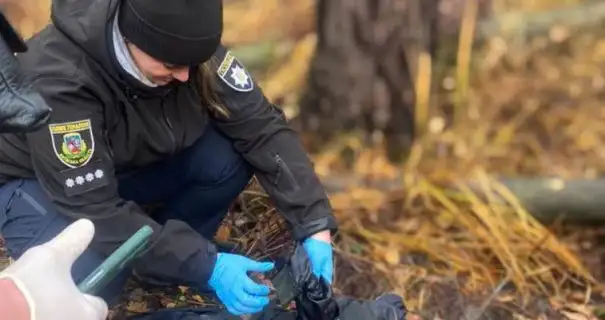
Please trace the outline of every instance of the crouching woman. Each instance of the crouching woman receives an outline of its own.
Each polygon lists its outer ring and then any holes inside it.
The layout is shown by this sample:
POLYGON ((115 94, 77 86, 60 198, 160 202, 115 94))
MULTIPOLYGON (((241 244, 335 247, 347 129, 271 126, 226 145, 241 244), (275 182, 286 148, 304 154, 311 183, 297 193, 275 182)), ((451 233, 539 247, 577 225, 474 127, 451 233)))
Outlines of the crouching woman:
MULTIPOLYGON (((243 190, 254 173, 291 226, 295 238, 301 241, 310 258, 315 273, 330 282, 332 278, 332 256, 331 235, 337 228, 328 199, 296 134, 288 125, 282 112, 268 101, 244 67, 221 43, 222 25, 222 0, 193 1, 173 0, 168 7, 163 0, 55 0, 52 6, 52 23, 27 42, 29 50, 18 57, 23 68, 32 78, 36 88, 53 110, 48 124, 29 134, 2 134, 0 138, 0 227, 11 255, 16 259, 30 247, 48 241, 77 218, 88 218, 95 224, 96 234, 91 245, 74 264, 72 275, 76 282, 82 280, 114 250, 143 225, 150 225, 155 231, 151 245, 133 265, 134 273, 140 278, 214 291, 232 314, 258 313, 268 302, 269 288, 254 282, 247 275, 248 271, 266 272, 273 268, 272 263, 261 263, 239 255, 218 252, 211 240, 234 198, 243 190), (152 215, 146 214, 140 206, 162 203, 162 209, 152 215)), ((99 294, 110 304, 117 298, 129 274, 125 273, 99 294)))

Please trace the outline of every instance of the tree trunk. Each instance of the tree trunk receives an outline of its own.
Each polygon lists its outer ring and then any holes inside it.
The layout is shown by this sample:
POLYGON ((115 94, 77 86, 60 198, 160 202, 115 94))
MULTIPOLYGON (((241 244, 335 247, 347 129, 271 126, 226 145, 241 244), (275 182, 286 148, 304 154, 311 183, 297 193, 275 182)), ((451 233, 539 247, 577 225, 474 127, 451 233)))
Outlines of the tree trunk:
MULTIPOLYGON (((391 160, 400 160, 410 146, 414 136, 414 111, 415 97, 412 73, 406 54, 406 32, 410 27, 410 2, 418 2, 417 7, 421 10, 437 11, 437 0, 318 0, 317 23, 318 39, 316 52, 311 64, 307 89, 301 98, 300 119, 301 132, 306 136, 311 151, 315 151, 337 134, 344 132, 362 132, 369 138, 375 131, 384 132, 391 160)), ((421 16, 428 18, 429 34, 434 32, 437 16, 431 12, 421 16)), ((425 45, 433 49, 436 42, 428 40, 425 45)))

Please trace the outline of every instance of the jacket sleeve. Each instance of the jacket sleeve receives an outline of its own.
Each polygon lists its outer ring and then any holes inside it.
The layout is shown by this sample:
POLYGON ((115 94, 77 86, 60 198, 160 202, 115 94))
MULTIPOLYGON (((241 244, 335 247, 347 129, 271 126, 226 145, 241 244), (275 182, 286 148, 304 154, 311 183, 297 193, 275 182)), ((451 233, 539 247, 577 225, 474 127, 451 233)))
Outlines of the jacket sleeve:
POLYGON ((49 123, 40 129, 27 135, 34 169, 37 178, 60 213, 73 218, 88 218, 94 222, 95 234, 91 247, 107 256, 144 225, 149 225, 154 231, 150 245, 139 259, 135 260, 133 266, 139 276, 193 286, 205 286, 214 266, 216 251, 214 246, 183 222, 172 220, 163 225, 159 225, 142 211, 136 203, 122 199, 118 193, 118 185, 104 129, 104 110, 102 100, 78 81, 52 78, 38 80, 34 83, 53 111, 49 123))
POLYGON ((216 82, 219 100, 226 108, 229 113, 228 117, 214 116, 219 128, 234 141, 235 147, 255 169, 256 175, 262 186, 273 200, 278 210, 286 219, 292 227, 294 236, 297 240, 301 240, 317 232, 325 230, 335 231, 337 226, 328 197, 318 178, 297 134, 289 125, 282 110, 270 103, 241 63, 233 56, 229 50, 221 46, 215 55, 216 63, 216 82))

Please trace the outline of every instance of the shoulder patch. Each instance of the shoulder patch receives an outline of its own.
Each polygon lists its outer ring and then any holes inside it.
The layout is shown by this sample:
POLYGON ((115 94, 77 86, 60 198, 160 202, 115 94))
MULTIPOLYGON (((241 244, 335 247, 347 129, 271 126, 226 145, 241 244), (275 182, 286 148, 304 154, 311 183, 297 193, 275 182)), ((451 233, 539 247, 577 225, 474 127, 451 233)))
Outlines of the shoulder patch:
POLYGON ((90 119, 70 122, 49 124, 48 126, 52 141, 55 154, 62 163, 71 168, 76 168, 84 166, 91 160, 94 153, 95 143, 90 119))
POLYGON ((227 52, 218 69, 217 73, 220 79, 233 89, 240 92, 251 92, 254 88, 254 84, 253 79, 241 63, 232 55, 231 51, 227 51, 227 52))
POLYGON ((68 169, 62 171, 58 173, 58 180, 62 182, 66 195, 69 197, 86 193, 90 191, 98 189, 108 185, 109 183, 109 178, 106 173, 106 171, 99 161, 88 164, 87 166, 83 167, 68 169))

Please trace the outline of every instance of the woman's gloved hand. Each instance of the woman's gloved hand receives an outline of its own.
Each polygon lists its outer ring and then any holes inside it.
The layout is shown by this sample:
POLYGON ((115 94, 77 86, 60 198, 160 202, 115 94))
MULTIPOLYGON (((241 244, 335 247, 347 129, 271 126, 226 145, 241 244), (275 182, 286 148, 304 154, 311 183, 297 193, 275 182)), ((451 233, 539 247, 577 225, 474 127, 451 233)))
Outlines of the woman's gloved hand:
POLYGON ((261 273, 271 271, 274 267, 274 263, 261 263, 240 255, 223 253, 219 253, 216 262, 213 272, 209 281, 210 287, 214 290, 221 301, 227 308, 229 312, 235 315, 250 314, 260 312, 269 302, 270 287, 259 284, 255 282, 248 276, 247 272, 257 272, 261 273))
MULTIPOLYGON (((79 291, 71 276, 71 267, 74 262, 86 248, 92 240, 94 233, 94 224, 88 220, 79 220, 70 225, 52 240, 41 245, 33 247, 26 251, 16 262, 0 273, 0 281, 12 281, 25 302, 24 306, 12 305, 0 306, 2 315, 16 314, 5 319, 15 319, 59 320, 68 319, 97 320, 106 319, 108 310, 105 302, 99 298, 84 294, 79 291)), ((9 298, 8 293, 0 293, 0 297, 9 298)), ((12 290, 10 286, 6 286, 7 290, 12 290)))
POLYGON ((333 274, 333 250, 331 242, 331 236, 329 231, 322 231, 310 237, 303 242, 303 246, 308 256, 312 266, 312 271, 318 278, 322 277, 330 284, 332 284, 333 274))

